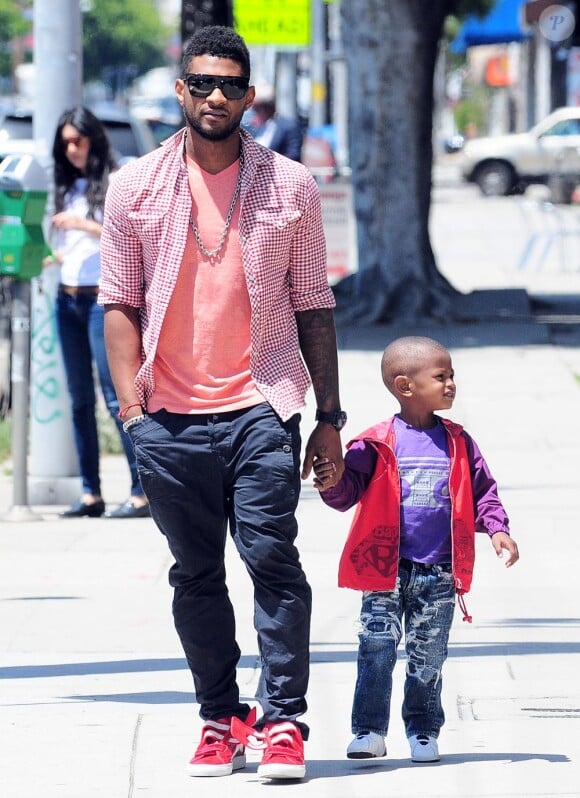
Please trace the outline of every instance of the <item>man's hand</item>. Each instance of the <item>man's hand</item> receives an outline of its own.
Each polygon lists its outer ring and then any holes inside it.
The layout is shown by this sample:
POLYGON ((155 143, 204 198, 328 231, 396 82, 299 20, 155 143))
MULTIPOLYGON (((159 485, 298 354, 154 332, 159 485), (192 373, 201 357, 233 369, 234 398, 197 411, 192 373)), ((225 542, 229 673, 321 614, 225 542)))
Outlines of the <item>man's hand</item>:
POLYGON ((317 463, 315 470, 315 484, 318 488, 317 481, 321 482, 325 488, 333 486, 340 480, 344 471, 344 466, 340 433, 331 425, 320 421, 313 431, 307 443, 301 476, 303 480, 309 476, 316 460, 317 463), (323 460, 325 465, 321 470, 323 460))

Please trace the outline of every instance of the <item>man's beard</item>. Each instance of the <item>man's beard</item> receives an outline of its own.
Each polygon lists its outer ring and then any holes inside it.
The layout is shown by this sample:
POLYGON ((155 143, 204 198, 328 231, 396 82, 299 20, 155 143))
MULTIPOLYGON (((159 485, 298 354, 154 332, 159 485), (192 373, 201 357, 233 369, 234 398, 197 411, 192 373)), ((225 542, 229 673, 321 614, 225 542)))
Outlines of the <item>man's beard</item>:
POLYGON ((184 114, 186 121, 190 127, 204 139, 212 141, 221 141, 227 139, 238 130, 241 120, 241 116, 235 119, 231 119, 230 123, 226 127, 219 129, 209 129, 203 128, 200 120, 195 118, 184 109, 184 114))

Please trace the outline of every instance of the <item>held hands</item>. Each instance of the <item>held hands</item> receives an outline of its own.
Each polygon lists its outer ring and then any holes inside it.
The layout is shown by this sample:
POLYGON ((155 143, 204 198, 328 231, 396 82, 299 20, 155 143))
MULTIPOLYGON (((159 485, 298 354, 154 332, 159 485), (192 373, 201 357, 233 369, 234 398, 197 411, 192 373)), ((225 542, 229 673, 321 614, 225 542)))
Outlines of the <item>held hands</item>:
POLYGON ((331 460, 327 458, 316 458, 313 463, 314 477, 313 486, 321 492, 335 486, 339 480, 336 477, 336 464, 331 460))
POLYGON ((491 538, 492 545, 499 559, 503 559, 505 549, 508 553, 510 555, 504 565, 508 568, 512 566, 519 560, 519 553, 517 544, 509 535, 500 531, 493 534, 491 538))
POLYGON ((325 423, 318 423, 307 442, 302 471, 302 479, 306 479, 314 467, 315 476, 313 485, 319 490, 324 490, 337 484, 340 480, 344 471, 344 467, 340 434, 332 425, 325 423))

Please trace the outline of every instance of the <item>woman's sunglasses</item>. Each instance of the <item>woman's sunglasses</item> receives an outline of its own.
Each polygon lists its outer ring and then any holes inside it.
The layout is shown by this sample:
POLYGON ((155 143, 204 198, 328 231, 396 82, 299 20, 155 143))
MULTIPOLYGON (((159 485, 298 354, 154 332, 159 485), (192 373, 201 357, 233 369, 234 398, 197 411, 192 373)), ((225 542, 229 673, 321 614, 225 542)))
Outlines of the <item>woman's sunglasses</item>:
POLYGON ((194 74, 190 73, 185 75, 183 79, 191 95, 197 97, 207 97, 218 87, 226 99, 231 100, 235 100, 243 98, 248 89, 249 83, 249 78, 243 77, 225 77, 202 74, 194 74))

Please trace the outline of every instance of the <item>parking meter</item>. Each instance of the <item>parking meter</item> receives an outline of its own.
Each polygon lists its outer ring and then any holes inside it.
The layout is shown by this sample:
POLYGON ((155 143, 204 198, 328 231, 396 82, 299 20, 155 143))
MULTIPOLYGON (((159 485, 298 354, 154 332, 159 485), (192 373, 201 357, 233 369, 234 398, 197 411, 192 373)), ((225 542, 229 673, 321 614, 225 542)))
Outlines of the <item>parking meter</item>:
POLYGON ((19 280, 28 280, 40 274, 42 267, 42 260, 50 251, 45 241, 42 225, 44 217, 48 193, 48 178, 45 170, 32 155, 13 155, 5 158, 0 165, 0 274, 7 275, 19 280))
POLYGON ((12 447, 13 471, 13 506, 3 518, 10 521, 41 520, 29 509, 27 496, 28 420, 30 395, 31 289, 31 279, 41 273, 43 258, 50 252, 45 242, 42 226, 48 196, 48 180, 46 172, 31 154, 4 158, 0 166, 0 274, 13 277, 11 327, 12 447))

